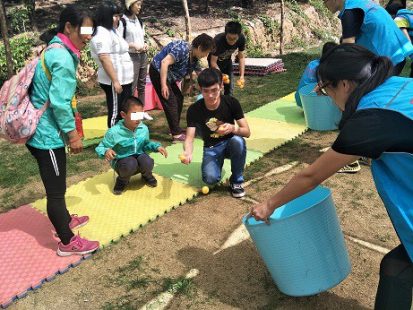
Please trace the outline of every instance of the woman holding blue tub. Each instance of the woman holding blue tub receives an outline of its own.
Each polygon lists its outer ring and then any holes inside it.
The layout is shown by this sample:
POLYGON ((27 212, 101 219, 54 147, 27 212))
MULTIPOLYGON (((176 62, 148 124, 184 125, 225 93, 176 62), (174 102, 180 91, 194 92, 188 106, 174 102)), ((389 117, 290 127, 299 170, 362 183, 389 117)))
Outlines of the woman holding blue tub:
POLYGON ((343 112, 343 117, 340 124, 340 133, 330 149, 322 155, 311 165, 295 175, 283 189, 266 201, 252 208, 249 214, 256 219, 266 221, 276 208, 308 192, 346 165, 356 160, 362 156, 372 158, 371 168, 376 187, 399 237, 401 244, 383 257, 380 268, 380 279, 376 297, 375 309, 410 309, 412 301, 413 273, 413 214, 410 210, 413 199, 413 124, 413 79, 393 76, 393 65, 387 57, 378 56, 363 47, 353 44, 343 44, 336 47, 321 58, 318 73, 319 88, 322 93, 331 97, 343 112))

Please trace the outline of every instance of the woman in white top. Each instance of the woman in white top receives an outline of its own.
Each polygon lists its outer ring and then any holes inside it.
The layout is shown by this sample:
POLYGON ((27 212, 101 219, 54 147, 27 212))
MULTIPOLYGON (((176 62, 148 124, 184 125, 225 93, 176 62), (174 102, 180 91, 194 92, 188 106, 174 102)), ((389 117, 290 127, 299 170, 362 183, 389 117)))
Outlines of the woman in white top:
POLYGON ((122 102, 132 94, 133 70, 133 65, 129 53, 129 45, 115 29, 119 22, 120 14, 120 8, 114 4, 107 2, 98 8, 96 18, 97 25, 98 25, 96 34, 91 41, 91 50, 92 56, 98 64, 98 81, 102 89, 105 91, 108 110, 108 119, 107 124, 108 128, 112 127, 115 123, 121 119, 120 114, 120 109, 122 102))
POLYGON ((145 42, 145 31, 143 23, 138 17, 141 10, 143 0, 125 0, 125 13, 122 18, 118 28, 118 32, 129 44, 129 51, 133 64, 133 72, 134 72, 132 88, 132 95, 137 88, 138 93, 138 98, 145 104, 145 92, 147 69, 147 50, 148 46, 145 42))

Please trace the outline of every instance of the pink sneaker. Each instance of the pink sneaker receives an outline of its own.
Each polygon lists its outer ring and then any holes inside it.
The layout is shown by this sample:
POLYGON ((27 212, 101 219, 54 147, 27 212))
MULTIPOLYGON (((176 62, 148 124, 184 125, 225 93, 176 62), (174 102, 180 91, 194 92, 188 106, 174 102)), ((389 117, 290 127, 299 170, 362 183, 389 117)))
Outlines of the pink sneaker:
MULTIPOLYGON (((89 217, 87 216, 80 216, 80 217, 76 214, 72 214, 71 216, 71 220, 69 224, 69 228, 73 231, 80 228, 84 226, 88 223, 89 219, 89 217)), ((53 233, 55 237, 58 237, 58 235, 56 231, 52 230, 53 233)))
POLYGON ((80 228, 87 224, 89 220, 89 217, 87 216, 79 216, 76 214, 72 214, 71 216, 71 220, 69 224, 69 226, 72 231, 80 228))
POLYGON ((97 241, 90 241, 86 239, 81 238, 79 235, 74 235, 71 239, 69 244, 65 245, 61 242, 58 243, 57 254, 59 256, 60 256, 83 255, 91 253, 95 251, 99 248, 99 242, 97 241))

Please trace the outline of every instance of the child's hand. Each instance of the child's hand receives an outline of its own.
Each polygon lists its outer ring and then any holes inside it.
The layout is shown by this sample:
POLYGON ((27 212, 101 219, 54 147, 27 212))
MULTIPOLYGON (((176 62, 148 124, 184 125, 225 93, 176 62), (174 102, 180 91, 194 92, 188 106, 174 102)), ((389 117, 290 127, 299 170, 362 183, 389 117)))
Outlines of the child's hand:
POLYGON ((115 158, 117 155, 115 151, 111 149, 108 149, 105 153, 105 158, 107 161, 111 161, 111 160, 115 159, 115 158))
POLYGON ((163 147, 159 147, 158 150, 158 152, 162 154, 166 159, 168 155, 167 150, 163 147))

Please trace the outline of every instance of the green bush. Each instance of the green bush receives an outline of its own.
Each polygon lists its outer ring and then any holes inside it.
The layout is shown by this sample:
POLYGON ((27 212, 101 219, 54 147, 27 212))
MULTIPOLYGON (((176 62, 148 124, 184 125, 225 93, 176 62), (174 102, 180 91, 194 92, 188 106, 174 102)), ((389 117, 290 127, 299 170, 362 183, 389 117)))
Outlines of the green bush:
POLYGON ((10 10, 7 15, 8 15, 10 22, 10 30, 15 34, 16 34, 28 31, 28 26, 30 26, 30 17, 29 10, 25 7, 15 7, 10 10))
MULTIPOLYGON (((19 71, 25 64, 26 61, 32 53, 31 49, 34 44, 34 38, 29 36, 22 36, 17 38, 12 38, 10 41, 11 51, 12 53, 13 65, 15 72, 19 71)), ((3 84, 4 81, 7 80, 7 69, 4 45, 0 45, 0 84, 3 84)))

